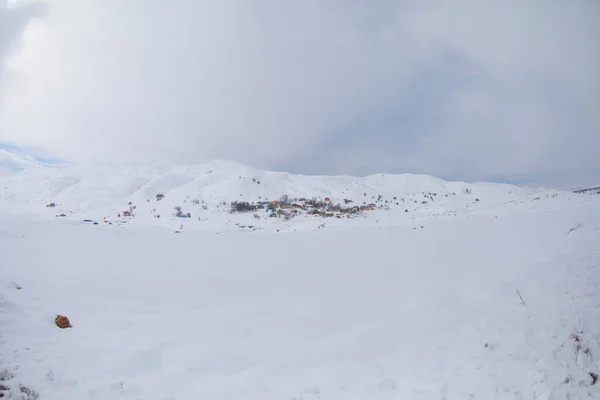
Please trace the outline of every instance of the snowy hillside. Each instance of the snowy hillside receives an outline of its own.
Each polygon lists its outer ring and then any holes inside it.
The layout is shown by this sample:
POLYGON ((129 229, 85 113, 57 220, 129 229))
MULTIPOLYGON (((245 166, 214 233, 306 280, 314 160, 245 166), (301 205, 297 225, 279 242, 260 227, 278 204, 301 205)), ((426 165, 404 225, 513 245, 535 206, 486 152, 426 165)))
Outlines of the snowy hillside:
POLYGON ((39 166, 34 162, 24 157, 7 150, 0 147, 0 176, 12 174, 16 172, 31 168, 38 168, 39 166))
POLYGON ((27 168, 0 178, 0 398, 32 400, 124 399, 132 400, 246 399, 250 400, 533 399, 600 399, 600 196, 594 191, 580 193, 539 190, 498 184, 449 182, 419 175, 376 175, 364 178, 303 176, 254 170, 232 162, 217 161, 193 167, 102 165, 65 168, 27 168), (67 316, 72 327, 63 328, 56 315, 67 316))
POLYGON ((191 229, 204 229, 215 224, 220 225, 251 220, 259 227, 272 221, 264 222, 273 217, 289 220, 293 217, 301 216, 361 218, 384 213, 387 220, 462 215, 478 210, 496 209, 500 206, 530 201, 539 190, 500 184, 449 182, 423 175, 374 175, 362 178, 346 176, 306 176, 255 170, 231 161, 214 161, 194 166, 165 167, 153 165, 113 164, 88 165, 65 168, 32 168, 0 178, 0 203, 6 209, 34 215, 92 220, 107 223, 179 227, 183 224, 191 229), (273 210, 267 204, 283 198, 287 201, 289 208, 295 207, 294 212, 281 212, 285 204, 273 210), (232 202, 248 203, 248 213, 231 214, 232 202), (314 204, 321 204, 316 213, 314 204))

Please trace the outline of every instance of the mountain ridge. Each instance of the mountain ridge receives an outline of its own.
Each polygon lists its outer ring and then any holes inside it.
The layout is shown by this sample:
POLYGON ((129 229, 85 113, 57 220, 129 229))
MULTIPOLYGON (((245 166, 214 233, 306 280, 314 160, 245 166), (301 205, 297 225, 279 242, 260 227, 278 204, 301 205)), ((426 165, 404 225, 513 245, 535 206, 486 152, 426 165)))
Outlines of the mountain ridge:
POLYGON ((191 218, 186 224, 216 220, 220 224, 244 220, 253 215, 260 221, 274 216, 286 219, 302 215, 309 218, 310 212, 319 217, 341 217, 345 218, 374 215, 382 212, 395 219, 401 219, 463 214, 520 201, 544 190, 515 185, 481 182, 475 183, 453 182, 422 174, 374 174, 363 177, 314 175, 298 175, 290 173, 258 170, 230 160, 215 160, 201 164, 172 166, 148 163, 96 163, 44 168, 37 166, 0 177, 0 203, 6 209, 50 217, 59 216, 127 223, 175 226, 181 222, 179 216, 191 218), (268 212, 262 205, 259 212, 256 205, 272 202, 284 198, 289 199, 288 207, 295 203, 296 211, 277 209, 268 212), (257 211, 255 213, 232 215, 232 203, 248 203, 240 209, 257 211), (307 203, 322 204, 317 211, 307 203))

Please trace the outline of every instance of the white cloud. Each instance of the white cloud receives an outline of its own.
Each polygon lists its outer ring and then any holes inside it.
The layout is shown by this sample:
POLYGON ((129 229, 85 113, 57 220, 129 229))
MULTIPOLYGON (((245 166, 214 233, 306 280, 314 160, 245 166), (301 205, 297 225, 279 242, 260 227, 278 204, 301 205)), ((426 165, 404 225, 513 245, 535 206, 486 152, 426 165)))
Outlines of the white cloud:
POLYGON ((28 25, 19 53, 9 60, 10 80, 6 80, 0 107, 0 139, 28 145, 44 146, 59 155, 76 160, 159 160, 173 162, 194 162, 206 157, 230 158, 259 167, 282 168, 293 166, 300 172, 372 173, 379 170, 421 172, 467 179, 510 178, 527 175, 558 183, 600 178, 600 163, 589 149, 599 145, 600 51, 597 45, 599 7, 593 2, 503 2, 453 1, 419 2, 305 1, 301 2, 186 0, 171 1, 61 0, 48 3, 49 15, 28 25), (356 121, 388 119, 390 124, 360 124, 356 121), (450 84, 423 89, 432 78, 450 84), (448 56, 461 61, 458 68, 446 65, 448 56), (410 121, 430 120, 425 126, 410 121), (406 112, 411 103, 422 105, 406 112))
POLYGON ((0 0, 0 79, 5 72, 3 66, 6 59, 8 59, 11 53, 19 43, 23 30, 29 21, 36 17, 43 15, 45 10, 41 3, 34 3, 22 2, 17 5, 15 1, 0 0))

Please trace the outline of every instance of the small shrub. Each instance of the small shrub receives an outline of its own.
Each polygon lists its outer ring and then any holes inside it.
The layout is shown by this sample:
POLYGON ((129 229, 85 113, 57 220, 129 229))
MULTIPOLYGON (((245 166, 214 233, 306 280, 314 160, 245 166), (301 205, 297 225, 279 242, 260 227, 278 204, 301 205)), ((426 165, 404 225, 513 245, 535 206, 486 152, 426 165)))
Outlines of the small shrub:
POLYGON ((577 225, 573 227, 568 231, 567 235, 574 231, 579 230, 577 229, 581 228, 581 223, 578 223, 577 225))
POLYGON ((22 394, 21 398, 24 400, 36 400, 39 398, 39 394, 34 390, 26 387, 20 384, 19 385, 19 390, 22 394))
POLYGON ((7 370, 5 369, 0 369, 0 381, 7 381, 14 378, 14 375, 7 370))

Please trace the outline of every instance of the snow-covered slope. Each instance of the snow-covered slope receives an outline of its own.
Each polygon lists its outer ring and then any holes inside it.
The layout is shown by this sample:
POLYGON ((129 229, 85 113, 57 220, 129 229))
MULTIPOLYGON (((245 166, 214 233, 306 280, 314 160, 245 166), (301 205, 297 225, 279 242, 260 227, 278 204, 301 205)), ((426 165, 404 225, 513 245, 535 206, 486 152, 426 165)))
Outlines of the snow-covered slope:
MULTIPOLYGON (((326 228, 299 231, 229 232, 220 228, 220 234, 197 230, 173 231, 142 226, 86 225, 76 218, 41 219, 0 213, 0 392, 10 399, 41 400, 117 399, 132 400, 246 399, 250 400, 533 399, 594 399, 600 397, 600 290, 600 195, 558 194, 442 218, 391 218, 384 209, 369 217, 327 222, 326 228), (53 324, 56 314, 67 315, 74 327, 62 331, 53 324)), ((105 188, 86 187, 87 176, 70 189, 84 198, 85 188, 97 196, 117 190, 129 195, 137 189, 120 185, 135 178, 128 173, 94 180, 108 183, 105 188)), ((176 185, 173 171, 148 172, 149 182, 157 182, 154 174, 170 177, 160 189, 174 196, 201 192, 183 168, 176 185)), ((387 188, 390 196, 403 187, 387 187, 389 177, 371 177, 359 182, 360 187, 387 188)), ((491 198, 511 196, 501 187, 472 185, 473 191, 491 198)), ((428 178, 404 177, 413 185, 452 185, 428 178)), ((326 178, 287 177, 309 189, 326 178)), ((265 174, 259 178, 285 183, 285 176, 265 174)), ((217 179, 207 198, 223 189, 217 179)), ((159 189, 152 188, 141 199, 159 189)), ((462 201, 473 196, 460 194, 462 201)), ((293 224, 305 224, 300 217, 293 224)))
POLYGON ((600 397, 600 269, 600 196, 591 191, 581 193, 541 190, 500 184, 449 182, 422 175, 375 175, 363 178, 304 176, 254 170, 233 162, 215 161, 196 166, 116 165, 105 164, 60 168, 28 167, 0 178, 0 395, 12 399, 36 400, 123 399, 139 400, 238 399, 274 400, 467 399, 588 399, 600 397), (57 313, 69 317, 74 327, 62 330, 54 324, 57 313), (231 203, 237 201, 253 211, 231 214, 231 203))
POLYGON ((31 160, 15 153, 7 150, 0 147, 0 176, 10 175, 16 172, 31 168, 39 168, 40 166, 31 160))
MULTIPOLYGON (((301 199, 330 199, 332 205, 340 204, 341 208, 374 205, 378 212, 385 212, 395 218, 408 218, 458 215, 524 201, 540 190, 501 184, 450 182, 424 175, 403 174, 395 175, 374 175, 361 178, 348 176, 308 176, 256 170, 231 161, 212 161, 200 165, 167 167, 158 165, 116 164, 83 165, 64 168, 30 168, 8 176, 0 177, 0 205, 13 211, 51 216, 64 214, 66 218, 90 219, 124 223, 178 226, 181 221, 175 219, 174 207, 181 207, 184 214, 189 213, 195 222, 185 221, 188 227, 198 227, 200 222, 225 222, 234 219, 228 212, 233 201, 256 203, 274 201, 287 194, 291 202, 299 203, 301 199), (134 218, 122 219, 122 212, 131 210, 134 218), (53 202, 58 207, 45 207, 53 202)), ((261 210, 258 217, 266 218, 266 210, 261 210)))

